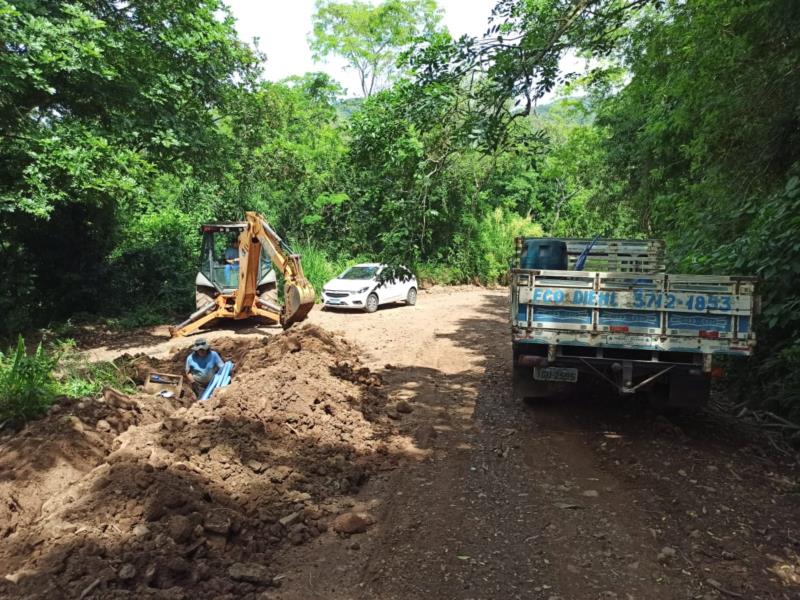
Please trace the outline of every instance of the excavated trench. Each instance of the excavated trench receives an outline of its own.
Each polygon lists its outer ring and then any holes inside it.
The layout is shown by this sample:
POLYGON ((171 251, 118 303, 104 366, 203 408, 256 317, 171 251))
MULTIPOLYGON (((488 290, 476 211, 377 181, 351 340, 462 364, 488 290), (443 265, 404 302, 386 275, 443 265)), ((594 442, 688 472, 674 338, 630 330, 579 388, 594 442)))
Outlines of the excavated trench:
MULTIPOLYGON (((127 396, 108 389, 100 399, 65 400, 55 405, 47 416, 15 436, 0 440, 0 575, 0 598, 255 598, 280 582, 280 574, 272 569, 273 557, 288 545, 300 545, 320 535, 347 506, 343 499, 357 490, 375 469, 396 459, 381 379, 360 364, 356 348, 344 339, 310 324, 280 335, 242 342, 232 338, 215 340, 215 348, 238 365, 233 382, 205 402, 140 394, 127 396)), ((141 356, 120 358, 140 383, 149 369, 180 373, 185 357, 185 350, 163 361, 141 356)))

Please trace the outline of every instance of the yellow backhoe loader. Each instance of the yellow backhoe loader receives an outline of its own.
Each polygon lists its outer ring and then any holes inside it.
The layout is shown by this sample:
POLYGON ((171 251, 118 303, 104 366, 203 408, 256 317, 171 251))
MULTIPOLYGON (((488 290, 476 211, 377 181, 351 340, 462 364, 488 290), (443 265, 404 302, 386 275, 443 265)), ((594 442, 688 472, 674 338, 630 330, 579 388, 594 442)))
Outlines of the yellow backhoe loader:
POLYGON ((179 325, 169 328, 173 337, 184 336, 217 319, 242 319, 260 317, 281 324, 284 329, 306 318, 315 301, 314 289, 304 275, 300 259, 274 231, 264 217, 254 212, 246 212, 246 222, 206 224, 200 227, 203 237, 201 267, 196 279, 196 312, 179 325), (277 302, 275 267, 284 277, 284 306, 277 302), (226 238, 229 243, 225 249, 226 238))

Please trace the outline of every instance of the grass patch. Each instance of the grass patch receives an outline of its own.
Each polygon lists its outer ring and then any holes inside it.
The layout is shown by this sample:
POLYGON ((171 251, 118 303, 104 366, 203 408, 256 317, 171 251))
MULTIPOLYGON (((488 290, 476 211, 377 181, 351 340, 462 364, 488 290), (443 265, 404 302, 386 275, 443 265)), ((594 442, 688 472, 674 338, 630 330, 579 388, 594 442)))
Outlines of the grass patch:
POLYGON ((40 344, 32 351, 27 350, 24 340, 20 335, 15 348, 0 353, 0 423, 16 423, 28 421, 43 415, 57 396, 79 397, 96 395, 105 387, 109 386, 129 392, 135 391, 135 384, 112 362, 88 362, 77 349, 73 340, 56 342, 46 349, 40 344))
POLYGON ((92 362, 87 361, 77 349, 74 340, 62 340, 53 345, 52 353, 56 358, 54 377, 58 383, 59 393, 64 396, 73 397, 93 396, 101 392, 104 387, 113 387, 125 392, 135 392, 135 384, 115 363, 106 361, 92 362))

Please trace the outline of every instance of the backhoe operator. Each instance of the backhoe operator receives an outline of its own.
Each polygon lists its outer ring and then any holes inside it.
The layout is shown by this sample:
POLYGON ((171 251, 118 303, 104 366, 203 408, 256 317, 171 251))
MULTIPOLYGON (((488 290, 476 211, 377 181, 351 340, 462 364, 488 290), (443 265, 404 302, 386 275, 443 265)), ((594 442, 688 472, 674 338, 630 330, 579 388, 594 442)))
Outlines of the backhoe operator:
POLYGON ((234 286, 238 283, 239 261, 239 242, 238 238, 232 238, 229 246, 225 251, 224 255, 225 269, 224 267, 225 280, 228 285, 234 286), (231 275, 235 275, 234 279, 231 275))

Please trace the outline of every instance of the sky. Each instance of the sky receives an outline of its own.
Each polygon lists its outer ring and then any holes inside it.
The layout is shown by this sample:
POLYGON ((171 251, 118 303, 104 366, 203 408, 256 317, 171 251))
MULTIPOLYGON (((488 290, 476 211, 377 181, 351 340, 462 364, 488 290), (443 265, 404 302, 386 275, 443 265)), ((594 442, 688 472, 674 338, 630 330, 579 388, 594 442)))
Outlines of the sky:
MULTIPOLYGON (((258 46, 261 51, 266 53, 265 77, 270 80, 278 80, 291 75, 299 75, 311 71, 324 71, 346 88, 349 96, 360 95, 360 86, 355 72, 343 70, 344 62, 335 58, 328 59, 325 63, 315 64, 307 40, 312 28, 312 15, 314 8, 314 0, 226 0, 237 20, 237 29, 242 40, 249 42, 255 37, 259 38, 258 46)), ((443 22, 453 37, 457 38, 464 34, 480 36, 487 30, 488 18, 496 0, 437 0, 444 13, 443 22)))

